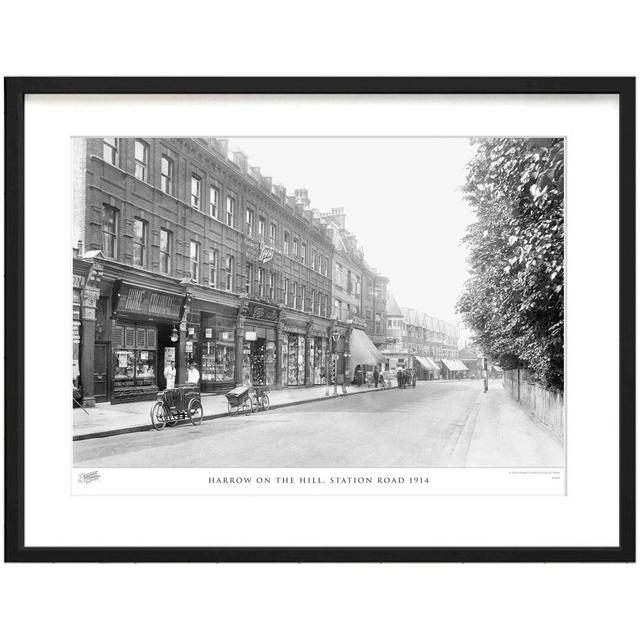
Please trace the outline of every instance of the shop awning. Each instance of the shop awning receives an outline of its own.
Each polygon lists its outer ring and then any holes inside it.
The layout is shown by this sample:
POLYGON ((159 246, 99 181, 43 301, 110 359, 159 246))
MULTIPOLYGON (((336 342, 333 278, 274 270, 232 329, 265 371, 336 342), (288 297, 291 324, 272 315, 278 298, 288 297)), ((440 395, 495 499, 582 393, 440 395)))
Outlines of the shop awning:
POLYGON ((383 364, 385 361, 385 357, 373 344, 368 336, 361 329, 354 329, 350 335, 349 344, 349 349, 353 366, 359 365, 372 365, 383 364))
POLYGON ((443 365, 450 371, 467 371, 468 369, 464 363, 459 360, 452 360, 443 358, 442 361, 443 365))
POLYGON ((430 369, 435 371, 439 371, 438 366, 429 357, 423 356, 415 356, 415 359, 420 363, 422 367, 426 369, 430 369))

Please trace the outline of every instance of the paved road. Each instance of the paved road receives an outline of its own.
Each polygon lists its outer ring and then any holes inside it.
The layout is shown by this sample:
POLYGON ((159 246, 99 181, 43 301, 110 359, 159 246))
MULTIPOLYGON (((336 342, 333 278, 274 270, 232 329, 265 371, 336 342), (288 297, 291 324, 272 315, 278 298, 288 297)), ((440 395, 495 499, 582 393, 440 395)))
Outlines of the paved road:
POLYGON ((563 467, 563 447, 545 434, 523 408, 512 401, 497 384, 485 395, 480 381, 443 381, 419 384, 415 389, 395 389, 382 392, 349 396, 254 414, 206 421, 197 427, 190 425, 165 428, 162 432, 150 431, 74 442, 74 465, 84 467, 443 467, 497 466, 512 467, 563 467))

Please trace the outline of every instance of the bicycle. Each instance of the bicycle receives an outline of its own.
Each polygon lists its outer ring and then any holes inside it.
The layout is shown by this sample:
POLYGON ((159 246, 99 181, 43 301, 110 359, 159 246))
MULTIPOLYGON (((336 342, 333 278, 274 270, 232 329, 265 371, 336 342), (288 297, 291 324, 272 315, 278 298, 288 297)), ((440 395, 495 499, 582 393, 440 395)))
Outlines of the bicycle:
POLYGON ((270 405, 270 401, 266 386, 262 387, 255 386, 253 389, 255 393, 254 397, 252 400, 252 411, 255 412, 259 410, 268 410, 270 405))

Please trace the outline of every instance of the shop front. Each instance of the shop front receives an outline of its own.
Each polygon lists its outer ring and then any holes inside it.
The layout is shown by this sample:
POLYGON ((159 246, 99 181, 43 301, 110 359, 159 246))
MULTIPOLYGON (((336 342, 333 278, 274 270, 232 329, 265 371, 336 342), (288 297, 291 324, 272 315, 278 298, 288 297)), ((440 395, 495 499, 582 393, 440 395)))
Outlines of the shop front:
POLYGON ((248 302, 241 309, 240 334, 238 342, 242 349, 242 382, 249 385, 276 387, 278 380, 277 345, 277 331, 279 315, 279 309, 272 305, 248 302))
POLYGON ((441 358, 443 377, 446 379, 459 379, 464 377, 468 371, 468 368, 460 360, 454 359, 449 359, 441 358))
POLYGON ((302 327, 289 326, 285 326, 282 338, 282 353, 281 357, 282 367, 282 387, 292 387, 305 386, 307 381, 306 368, 305 364, 307 344, 306 329, 302 327))
POLYGON ((276 382, 276 346, 275 327, 254 323, 247 323, 244 328, 243 371, 243 377, 247 384, 259 386, 267 385, 272 388, 276 382))
POLYGON ((72 372, 73 398, 77 401, 81 396, 80 364, 81 350, 81 307, 82 289, 84 285, 84 276, 79 274, 74 273, 72 282, 73 300, 72 333, 72 372))
POLYGON ((414 360, 416 375, 418 380, 433 380, 439 377, 439 368, 431 358, 427 356, 415 356, 414 360))
POLYGON ((325 385, 329 383, 327 378, 331 361, 331 357, 329 343, 326 330, 318 329, 313 329, 309 339, 309 367, 311 383, 314 385, 325 385))
MULTIPOLYGON (((180 322, 185 298, 117 281, 113 286, 111 301, 112 311, 111 332, 107 334, 107 327, 101 328, 99 321, 96 333, 96 350, 95 363, 96 375, 102 367, 102 352, 107 353, 106 345, 110 345, 110 366, 104 362, 110 384, 105 391, 105 399, 110 399, 112 404, 153 399, 159 390, 166 388, 165 368, 172 362, 177 368, 187 366, 178 359, 178 333, 176 325, 180 322)), ((100 307, 106 307, 107 299, 103 297, 100 301, 98 319, 102 313, 100 307)), ((190 348, 193 354, 193 340, 190 348)))
POLYGON ((201 356, 200 369, 200 381, 201 391, 207 393, 216 393, 228 390, 235 386, 237 353, 236 349, 237 335, 237 310, 221 306, 207 312, 201 311, 200 316, 200 352, 201 356))

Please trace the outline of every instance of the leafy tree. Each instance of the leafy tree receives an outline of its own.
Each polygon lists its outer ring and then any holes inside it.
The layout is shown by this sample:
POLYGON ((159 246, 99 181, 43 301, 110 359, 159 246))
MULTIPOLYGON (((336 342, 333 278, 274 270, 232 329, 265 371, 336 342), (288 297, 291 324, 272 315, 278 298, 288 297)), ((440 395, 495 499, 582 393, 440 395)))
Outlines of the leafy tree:
POLYGON ((475 339, 487 355, 507 367, 522 366, 529 368, 537 379, 551 389, 562 390, 564 362, 564 143, 562 139, 491 138, 475 140, 476 154, 470 163, 464 192, 477 217, 463 240, 469 250, 470 277, 458 302, 458 311, 475 334, 475 339))

